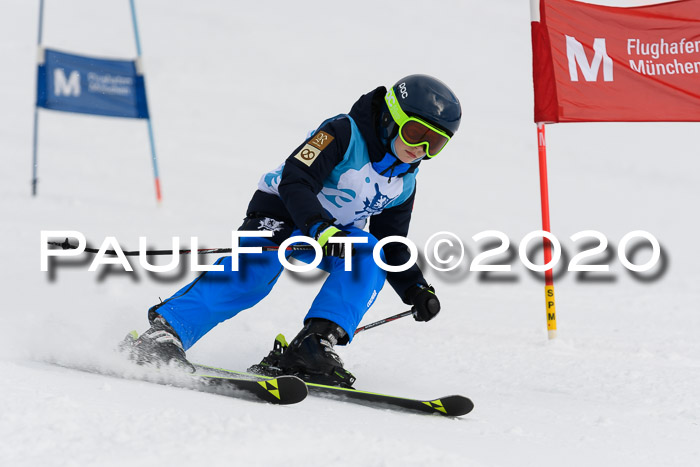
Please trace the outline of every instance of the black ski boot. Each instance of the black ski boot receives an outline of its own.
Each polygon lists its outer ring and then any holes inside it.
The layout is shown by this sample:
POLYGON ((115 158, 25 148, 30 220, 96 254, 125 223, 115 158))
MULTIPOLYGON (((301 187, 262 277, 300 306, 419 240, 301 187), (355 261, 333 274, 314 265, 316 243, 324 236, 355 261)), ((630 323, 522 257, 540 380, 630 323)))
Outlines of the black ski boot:
POLYGON ((140 336, 134 331, 127 335, 119 347, 122 352, 126 353, 129 359, 139 365, 148 365, 158 367, 172 367, 192 373, 196 371, 194 367, 186 358, 184 349, 178 335, 160 314, 151 320, 151 327, 140 336))
POLYGON ((334 323, 328 320, 316 318, 307 320, 304 327, 288 346, 282 334, 277 336, 273 350, 257 365, 250 366, 249 371, 270 376, 277 376, 281 374, 287 374, 294 375, 308 382, 313 383, 351 388, 355 378, 351 373, 344 369, 342 360, 334 350, 334 344, 347 342, 347 335, 344 330, 334 323))

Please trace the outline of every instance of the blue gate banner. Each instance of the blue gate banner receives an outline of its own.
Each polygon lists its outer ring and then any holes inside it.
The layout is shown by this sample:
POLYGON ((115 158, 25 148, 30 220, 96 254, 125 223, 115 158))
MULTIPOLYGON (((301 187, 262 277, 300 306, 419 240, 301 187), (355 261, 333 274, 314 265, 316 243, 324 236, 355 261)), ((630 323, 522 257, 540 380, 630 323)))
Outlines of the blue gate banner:
POLYGON ((136 61, 101 59, 69 54, 48 49, 44 49, 44 61, 38 66, 37 93, 37 106, 60 111, 119 117, 148 119, 149 116, 143 75, 137 72, 136 61))

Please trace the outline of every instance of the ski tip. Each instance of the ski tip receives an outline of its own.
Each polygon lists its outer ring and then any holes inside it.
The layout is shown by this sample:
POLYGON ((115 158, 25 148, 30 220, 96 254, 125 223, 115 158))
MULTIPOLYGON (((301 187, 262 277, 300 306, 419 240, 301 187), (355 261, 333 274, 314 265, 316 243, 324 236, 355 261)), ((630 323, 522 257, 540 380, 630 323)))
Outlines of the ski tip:
POLYGON ((455 417, 465 415, 469 413, 473 410, 474 406, 473 402, 467 397, 459 395, 454 395, 431 401, 424 401, 423 403, 434 409, 436 413, 447 416, 455 417))
POLYGON ((225 395, 234 396, 241 390, 248 393, 260 400, 275 404, 282 405, 294 404, 300 402, 306 398, 308 394, 308 388, 302 380, 293 376, 286 375, 275 378, 255 379, 220 376, 212 376, 204 375, 195 377, 213 392, 225 395))
POLYGON ((264 399, 272 403, 283 405, 294 404, 300 402, 306 398, 308 394, 308 389, 305 383, 300 379, 294 376, 286 375, 275 378, 262 380, 257 382, 265 391, 261 393, 264 399))

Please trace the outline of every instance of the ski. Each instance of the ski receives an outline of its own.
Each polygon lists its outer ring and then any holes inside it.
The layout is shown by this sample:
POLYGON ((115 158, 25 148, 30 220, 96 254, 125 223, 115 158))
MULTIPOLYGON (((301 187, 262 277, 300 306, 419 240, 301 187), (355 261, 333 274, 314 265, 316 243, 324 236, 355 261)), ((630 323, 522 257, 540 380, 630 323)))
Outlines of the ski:
POLYGON ((215 393, 235 397, 241 390, 251 394, 260 400, 275 404, 284 405, 294 404, 300 402, 305 399, 308 394, 308 390, 303 381, 296 377, 286 375, 270 379, 256 380, 242 378, 215 376, 195 376, 197 381, 203 383, 200 387, 202 391, 215 393))
POLYGON ((162 371, 154 368, 138 367, 122 373, 112 370, 90 366, 77 366, 54 362, 48 362, 59 367, 112 377, 142 381, 231 397, 237 398, 258 400, 281 405, 295 404, 305 399, 308 394, 308 388, 302 380, 294 376, 281 376, 273 378, 253 378, 232 372, 228 374, 215 374, 205 371, 192 374, 179 371, 162 371))
POLYGON ((311 383, 307 382, 310 393, 332 399, 357 403, 368 406, 391 409, 400 409, 430 414, 435 413, 445 416, 454 417, 465 415, 472 411, 474 404, 469 398, 459 395, 451 395, 432 400, 420 400, 365 391, 311 383))
MULTIPOLYGON (((422 400, 353 389, 351 389, 306 382, 310 395, 318 396, 340 401, 354 403, 366 406, 394 410, 411 411, 430 414, 438 414, 449 417, 455 417, 465 415, 472 411, 474 404, 469 398, 459 395, 453 395, 427 400, 422 400)), ((213 374, 221 376, 228 375, 265 381, 268 377, 256 374, 224 369, 193 363, 197 370, 197 374, 213 374)))

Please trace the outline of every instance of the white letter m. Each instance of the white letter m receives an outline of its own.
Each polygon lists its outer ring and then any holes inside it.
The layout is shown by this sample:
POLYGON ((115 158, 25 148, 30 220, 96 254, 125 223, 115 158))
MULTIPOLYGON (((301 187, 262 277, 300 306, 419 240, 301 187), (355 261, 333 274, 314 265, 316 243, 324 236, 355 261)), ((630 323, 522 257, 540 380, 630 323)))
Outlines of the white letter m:
POLYGON ((587 82, 596 81, 602 60, 603 65, 603 79, 607 82, 613 81, 613 63, 606 50, 605 38, 596 38, 593 45, 594 55, 592 62, 589 64, 585 53, 582 44, 572 37, 566 35, 566 46, 570 77, 571 81, 578 81, 578 76, 577 63, 580 68, 587 82))
POLYGON ((80 76, 79 72, 75 70, 71 72, 69 77, 67 79, 63 68, 56 68, 54 71, 54 93, 57 97, 62 95, 79 97, 81 93, 80 80, 80 76))

